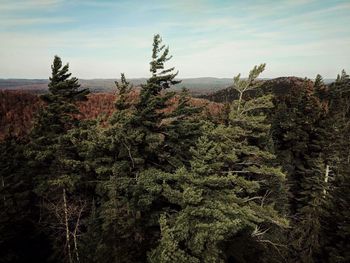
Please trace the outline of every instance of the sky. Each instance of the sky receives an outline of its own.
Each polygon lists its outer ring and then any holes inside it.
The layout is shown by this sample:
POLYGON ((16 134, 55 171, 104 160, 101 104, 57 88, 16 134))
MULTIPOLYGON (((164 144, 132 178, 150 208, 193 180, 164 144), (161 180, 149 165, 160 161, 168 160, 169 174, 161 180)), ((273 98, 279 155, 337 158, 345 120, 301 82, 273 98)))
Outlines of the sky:
POLYGON ((148 77, 153 38, 154 34, 161 34, 164 44, 168 45, 173 56, 166 66, 175 66, 179 73, 179 78, 202 77, 225 77, 230 78, 241 72, 244 77, 255 64, 266 63, 266 70, 260 77, 296 76, 313 78, 319 73, 325 78, 333 78, 343 69, 350 71, 350 0, 344 0, 200 0, 139 0, 11 0, 0 0, 0 78, 49 78, 54 55, 59 55, 64 63, 69 62, 70 70, 74 76, 85 79, 102 78, 118 78, 122 72, 129 78, 148 77))

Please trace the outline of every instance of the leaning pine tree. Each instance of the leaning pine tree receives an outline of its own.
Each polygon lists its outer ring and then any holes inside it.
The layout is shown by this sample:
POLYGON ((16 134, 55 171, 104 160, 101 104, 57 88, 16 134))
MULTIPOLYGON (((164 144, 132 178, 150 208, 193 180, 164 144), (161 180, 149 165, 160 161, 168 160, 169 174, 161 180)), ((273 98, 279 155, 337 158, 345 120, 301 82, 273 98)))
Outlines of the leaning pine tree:
POLYGON ((166 109, 173 104, 176 99, 175 93, 166 91, 168 88, 181 82, 175 79, 178 74, 174 67, 166 69, 164 64, 172 58, 169 54, 169 48, 162 44, 162 40, 159 35, 155 35, 153 41, 152 60, 150 63, 150 69, 151 75, 146 84, 142 86, 138 103, 136 105, 136 111, 133 120, 133 125, 144 132, 144 139, 139 149, 145 159, 144 166, 148 168, 157 165, 163 169, 170 171, 175 170, 177 166, 188 161, 189 155, 189 146, 193 145, 194 141, 199 135, 200 125, 192 118, 199 112, 199 108, 191 107, 188 100, 184 100, 184 92, 180 98, 180 102, 173 111, 166 109), (184 140, 189 144, 183 144, 184 140))
POLYGON ((258 88, 255 80, 264 69, 265 65, 253 68, 247 80, 241 80, 239 74, 234 80, 234 87, 239 93, 239 99, 232 103, 229 124, 216 127, 210 124, 206 126, 204 134, 191 150, 193 159, 189 168, 180 168, 174 173, 165 173, 158 170, 148 170, 139 176, 145 190, 152 196, 161 195, 169 204, 169 209, 160 217, 161 239, 158 247, 149 253, 148 262, 224 262, 228 260, 235 262, 244 262, 261 258, 243 255, 234 248, 242 241, 241 236, 254 241, 256 246, 271 245, 277 249, 281 244, 269 238, 273 229, 286 227, 287 222, 283 215, 276 210, 273 199, 280 196, 284 185, 284 175, 281 170, 270 165, 273 155, 264 149, 263 143, 257 143, 267 137, 269 129, 264 113, 265 109, 272 107, 271 96, 263 96, 250 99, 246 97, 246 91, 258 88))

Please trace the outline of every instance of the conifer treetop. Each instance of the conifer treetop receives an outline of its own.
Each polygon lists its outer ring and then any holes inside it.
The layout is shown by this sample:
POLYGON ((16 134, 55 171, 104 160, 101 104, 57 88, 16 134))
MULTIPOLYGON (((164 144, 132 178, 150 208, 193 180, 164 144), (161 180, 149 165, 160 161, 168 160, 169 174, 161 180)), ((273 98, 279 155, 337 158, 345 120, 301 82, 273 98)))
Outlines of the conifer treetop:
POLYGON ((121 78, 120 82, 116 81, 115 82, 117 90, 118 98, 115 103, 115 106, 117 110, 124 110, 130 107, 130 105, 131 104, 127 103, 127 96, 131 91, 133 89, 133 85, 129 82, 127 81, 124 73, 121 73, 121 78))
POLYGON ((169 61, 173 57, 169 55, 169 47, 162 44, 162 40, 159 34, 155 34, 153 41, 152 60, 150 63, 150 72, 152 73, 152 77, 148 81, 148 88, 152 90, 154 95, 155 94, 159 93, 161 90, 166 89, 173 85, 180 83, 181 82, 174 79, 178 75, 178 71, 174 72, 175 68, 173 67, 164 70, 165 66, 165 62, 169 61))
POLYGON ((116 81, 115 82, 118 92, 119 95, 127 93, 131 90, 133 86, 126 80, 125 73, 121 73, 121 78, 120 82, 116 81))
POLYGON ((340 82, 344 82, 348 80, 349 80, 349 76, 344 69, 340 72, 342 73, 337 75, 336 83, 340 82))
POLYGON ((71 73, 69 73, 69 64, 63 65, 60 57, 56 55, 54 58, 53 64, 51 65, 52 73, 51 77, 49 78, 50 82, 48 85, 50 94, 46 95, 41 98, 48 102, 53 100, 54 96, 58 96, 65 100, 72 102, 73 101, 85 100, 86 96, 89 92, 88 88, 79 90, 80 86, 76 77, 71 77, 71 73))
POLYGON ((256 87, 256 85, 253 85, 257 77, 265 70, 266 64, 264 63, 257 66, 256 64, 254 67, 249 73, 248 79, 241 79, 241 74, 239 74, 236 76, 234 78, 233 88, 239 92, 239 93, 243 93, 248 90, 250 90, 256 87))
POLYGON ((319 87, 324 85, 324 82, 322 76, 319 74, 317 74, 315 79, 314 84, 315 87, 319 87))
POLYGON ((233 78, 233 89, 235 89, 239 94, 239 98, 237 102, 237 112, 239 112, 241 107, 243 96, 244 93, 250 90, 257 88, 257 86, 255 82, 256 78, 264 71, 266 64, 264 63, 257 66, 255 65, 253 69, 251 70, 247 79, 241 79, 241 74, 239 74, 233 78))

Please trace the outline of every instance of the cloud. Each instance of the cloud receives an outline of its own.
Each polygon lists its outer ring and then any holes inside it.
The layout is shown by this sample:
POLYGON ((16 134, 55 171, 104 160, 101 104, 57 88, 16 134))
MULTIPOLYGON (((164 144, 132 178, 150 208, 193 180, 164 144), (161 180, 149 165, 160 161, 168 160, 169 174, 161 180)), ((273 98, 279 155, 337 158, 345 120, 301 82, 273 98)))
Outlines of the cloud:
POLYGON ((21 0, 17 1, 9 0, 3 0, 0 4, 0 10, 3 12, 15 11, 22 10, 35 9, 52 8, 57 6, 61 4, 63 4, 63 0, 21 0))
POLYGON ((32 77, 46 76, 52 56, 56 54, 61 55, 64 60, 70 62, 80 77, 114 77, 124 70, 130 77, 147 76, 153 34, 160 33, 174 56, 172 62, 180 71, 180 77, 201 76, 213 76, 230 77, 239 72, 248 72, 252 65, 262 62, 268 62, 267 76, 285 75, 290 69, 290 74, 313 74, 318 71, 332 77, 335 66, 349 67, 350 55, 349 29, 345 26, 349 21, 347 14, 350 8, 350 4, 344 1, 336 2, 326 1, 322 4, 315 0, 277 1, 226 1, 182 1, 164 2, 158 1, 147 2, 135 1, 81 1, 77 0, 65 1, 61 0, 41 1, 37 0, 27 1, 16 1, 6 1, 8 9, 0 17, 0 23, 4 26, 0 31, 0 58, 0 74, 15 76, 24 75, 26 69, 32 77), (41 66, 30 67, 31 61, 35 61, 41 66))
MULTIPOLYGON (((0 21, 1 25, 5 27, 24 26, 29 27, 35 25, 39 25, 56 24, 67 23, 75 20, 71 17, 62 17, 54 15, 50 15, 45 16, 46 12, 54 10, 65 2, 62 0, 25 0, 13 1, 5 0, 0 2, 0 21)), ((1 31, 5 30, 3 27, 1 31)))
MULTIPOLYGON (((350 12, 350 3, 339 3, 341 4, 334 5, 330 7, 325 7, 318 9, 313 10, 309 10, 303 13, 298 13, 294 15, 291 15, 287 17, 275 20, 275 22, 277 22, 281 24, 289 24, 296 21, 307 23, 307 22, 315 20, 315 18, 320 18, 326 15, 332 15, 335 19, 334 15, 336 15, 338 11, 346 12, 350 12)), ((335 17, 338 18, 340 17, 335 17)))
POLYGON ((40 18, 39 17, 35 18, 2 18, 0 19, 1 25, 5 27, 20 26, 29 26, 39 24, 39 25, 46 24, 59 24, 72 22, 75 21, 71 18, 67 17, 54 17, 50 18, 48 17, 44 17, 40 18))

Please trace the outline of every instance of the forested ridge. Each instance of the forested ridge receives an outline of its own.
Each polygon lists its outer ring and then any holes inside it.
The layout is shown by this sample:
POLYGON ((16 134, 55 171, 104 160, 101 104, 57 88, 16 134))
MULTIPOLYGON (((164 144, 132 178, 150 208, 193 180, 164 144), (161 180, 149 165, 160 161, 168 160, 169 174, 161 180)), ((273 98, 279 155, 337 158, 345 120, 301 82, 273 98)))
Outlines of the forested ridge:
POLYGON ((55 56, 49 81, 49 92, 38 97, 30 94, 2 92, 0 158, 0 262, 149 262, 154 263, 187 262, 191 263, 240 262, 350 262, 350 224, 349 220, 350 190, 350 81, 345 71, 341 72, 333 83, 325 85, 320 74, 313 80, 290 78, 288 83, 279 79, 272 81, 260 81, 259 77, 267 65, 254 66, 245 79, 240 74, 234 77, 230 88, 207 97, 220 104, 192 98, 185 88, 180 94, 167 90, 179 82, 176 69, 165 66, 172 56, 159 35, 155 35, 153 41, 150 76, 138 91, 129 83, 125 74, 115 84, 116 94, 93 96, 88 89, 81 88, 77 78, 71 76, 68 63, 64 65, 59 57, 55 56), (20 108, 23 116, 19 116, 18 111, 10 112, 11 104, 20 108), (9 125, 21 117, 19 128, 9 125))

